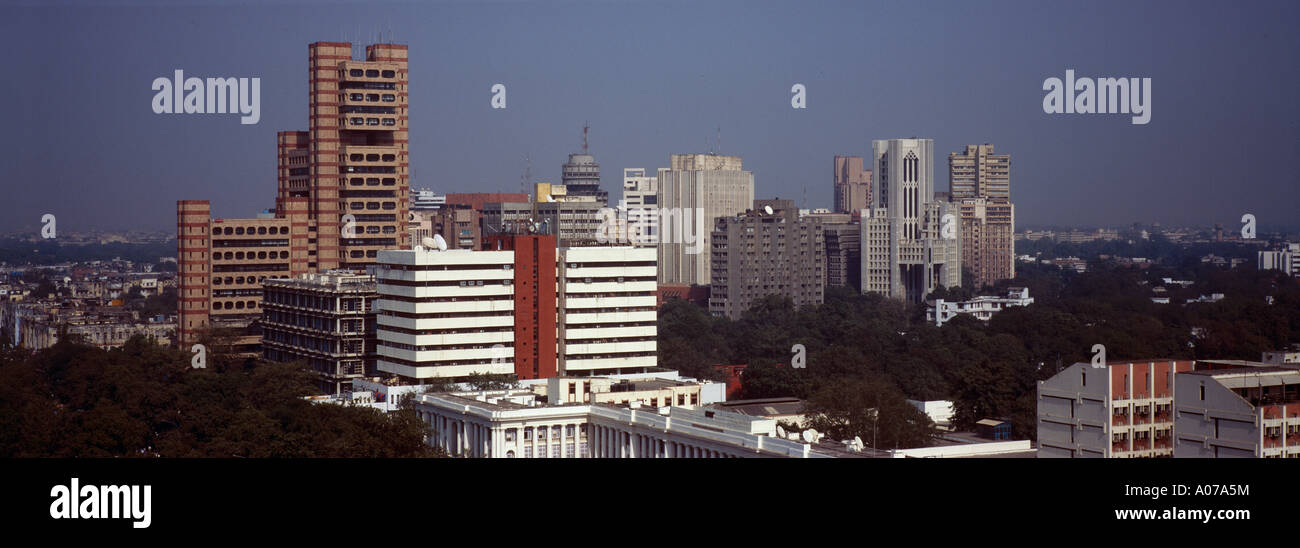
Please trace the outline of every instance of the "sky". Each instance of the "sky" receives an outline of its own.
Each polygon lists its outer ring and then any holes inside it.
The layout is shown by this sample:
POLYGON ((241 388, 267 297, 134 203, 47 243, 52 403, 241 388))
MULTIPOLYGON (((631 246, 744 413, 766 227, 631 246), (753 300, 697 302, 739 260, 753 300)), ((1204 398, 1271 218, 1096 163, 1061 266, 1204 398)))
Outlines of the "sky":
POLYGON ((177 199, 210 199, 216 217, 248 217, 274 206, 277 130, 307 130, 308 43, 319 41, 379 42, 379 33, 409 47, 412 187, 447 192, 517 192, 529 157, 534 181, 559 181, 561 165, 581 147, 583 123, 590 124, 590 151, 601 165, 603 186, 617 199, 623 168, 666 168, 671 153, 719 152, 742 157, 756 179, 756 197, 793 199, 805 207, 832 207, 833 155, 870 156, 871 139, 934 138, 936 189, 947 190, 947 154, 984 142, 1011 156, 1011 185, 1018 226, 1125 226, 1132 222, 1237 227, 1243 214, 1255 215, 1259 233, 1300 226, 1300 33, 1300 1, 858 1, 698 1, 502 2, 70 2, 10 3, 0 8, 0 38, 9 54, 0 95, 11 121, 0 142, 12 157, 0 167, 0 232, 39 231, 43 214, 56 214, 59 230, 174 230, 177 199), (261 121, 243 126, 236 115, 154 114, 151 83, 178 70, 197 77, 259 77, 261 121), (1151 78, 1151 120, 1140 126, 1121 114, 1047 114, 1043 109, 1045 79, 1064 78, 1068 68, 1079 76, 1151 78), (492 86, 506 85, 506 109, 491 108, 492 86), (803 83, 807 109, 791 108, 791 87, 803 83))

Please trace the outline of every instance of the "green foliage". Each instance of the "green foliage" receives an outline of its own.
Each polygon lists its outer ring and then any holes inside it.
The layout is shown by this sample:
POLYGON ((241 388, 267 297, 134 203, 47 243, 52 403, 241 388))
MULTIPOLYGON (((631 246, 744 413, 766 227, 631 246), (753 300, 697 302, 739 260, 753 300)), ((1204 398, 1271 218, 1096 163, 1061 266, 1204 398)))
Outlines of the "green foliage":
MULTIPOLYGON (((1017 279, 1001 281, 993 288, 1000 292, 1009 286, 1028 286, 1036 304, 1003 310, 986 323, 961 315, 938 327, 923 321, 923 308, 839 287, 827 287, 824 304, 795 309, 788 299, 769 296, 736 321, 711 316, 703 309, 685 301, 668 301, 659 312, 659 364, 687 375, 708 377, 715 364, 746 364, 742 398, 793 397, 809 399, 835 385, 858 386, 858 378, 889 387, 902 397, 919 400, 952 399, 956 426, 966 429, 984 417, 1009 420, 1018 438, 1036 437, 1035 398, 1036 384, 1075 362, 1090 361, 1093 344, 1105 344, 1108 359, 1259 359, 1261 352, 1300 342, 1300 284, 1278 272, 1260 272, 1246 267, 1230 270, 1196 263, 1178 263, 1141 269, 1101 263, 1085 274, 1044 265, 1018 265, 1017 279), (1163 276, 1194 280, 1195 284, 1181 292, 1189 298, 1214 292, 1228 295, 1217 303, 1155 304, 1148 297, 1163 276), (803 344, 808 352, 806 369, 789 368, 792 345, 803 344), (1273 296, 1274 305, 1266 305, 1265 296, 1273 296)), ((848 397, 828 398, 828 418, 852 412, 848 397)), ((910 424, 904 410, 882 405, 881 420, 910 424)), ((1146 249, 1170 254, 1158 240, 1146 249)), ((961 287, 935 293, 951 295, 961 287)))
POLYGON ((119 349, 109 351, 66 341, 34 354, 21 349, 0 348, 0 455, 8 457, 405 457, 437 456, 435 451, 424 443, 425 428, 411 409, 385 415, 376 409, 311 403, 301 397, 313 393, 314 375, 298 365, 254 361, 251 365, 209 354, 209 368, 192 369, 188 352, 160 347, 137 335, 119 349))
POLYGON ((902 393, 885 379, 864 377, 829 383, 814 393, 806 402, 805 412, 810 426, 836 440, 850 440, 855 436, 860 437, 865 444, 880 449, 901 449, 927 446, 936 433, 933 423, 926 415, 907 402, 902 393))

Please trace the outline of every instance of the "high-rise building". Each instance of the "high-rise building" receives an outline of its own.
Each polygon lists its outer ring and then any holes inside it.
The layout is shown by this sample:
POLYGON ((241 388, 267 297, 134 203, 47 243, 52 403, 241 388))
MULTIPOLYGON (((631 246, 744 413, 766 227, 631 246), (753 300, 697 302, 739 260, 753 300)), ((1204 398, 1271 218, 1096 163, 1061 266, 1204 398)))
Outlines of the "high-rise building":
POLYGON ((972 283, 977 287, 992 285, 1000 280, 1014 278, 1015 255, 1014 250, 1014 205, 1010 202, 1009 155, 995 155, 993 144, 967 145, 964 153, 949 154, 950 199, 959 206, 962 237, 962 265, 971 271, 973 278, 972 283))
POLYGON ((623 198, 619 206, 627 211, 624 217, 628 227, 626 235, 629 242, 637 246, 653 246, 657 244, 659 212, 658 195, 658 186, 659 176, 646 174, 645 168, 629 168, 624 170, 623 198))
POLYGON ((353 380, 374 375, 375 357, 375 320, 374 301, 377 297, 375 279, 369 275, 353 275, 348 270, 323 273, 310 273, 291 278, 268 278, 263 284, 262 348, 266 359, 279 362, 302 361, 320 376, 320 389, 325 393, 339 394, 351 390, 353 380))
POLYGON ((825 269, 824 254, 824 237, 821 219, 814 217, 800 218, 792 200, 756 200, 752 210, 740 215, 716 219, 711 238, 711 266, 710 311, 715 315, 737 319, 758 300, 770 294, 790 297, 797 306, 821 304, 824 297, 825 269))
POLYGON ((583 145, 581 153, 569 154, 568 161, 562 167, 561 184, 565 186, 571 196, 584 196, 593 198, 603 207, 608 204, 608 192, 600 188, 600 166, 589 152, 587 139, 589 127, 584 125, 583 132, 583 145))
POLYGON ((364 60, 353 59, 350 42, 317 42, 309 45, 309 131, 285 131, 277 134, 278 180, 274 211, 254 219, 211 219, 208 200, 183 200, 178 202, 179 341, 183 347, 195 342, 200 332, 212 328, 229 328, 239 349, 257 354, 261 338, 254 322, 261 317, 261 281, 268 277, 283 277, 334 269, 361 271, 375 262, 378 250, 409 246, 409 185, 407 45, 379 44, 366 46, 364 60))
POLYGON ((950 192, 953 199, 976 197, 1010 199, 1010 190, 1009 173, 1010 156, 1005 154, 1000 155, 994 154, 994 146, 990 144, 968 145, 963 153, 953 153, 949 154, 950 178, 950 192))
POLYGON ((366 46, 364 60, 353 59, 351 43, 319 42, 309 45, 309 130, 305 132, 283 132, 279 133, 280 187, 277 197, 277 213, 281 212, 280 201, 291 196, 309 198, 309 214, 316 224, 316 270, 341 268, 359 270, 375 262, 378 250, 409 246, 407 224, 410 198, 409 193, 408 65, 406 45, 380 44, 366 46))
POLYGON ((1038 382, 1037 401, 1039 457, 1097 458, 1170 457, 1175 455, 1174 441, 1175 425, 1174 402, 1185 388, 1180 380, 1194 367, 1193 362, 1177 360, 1108 361, 1103 368, 1087 363, 1076 363, 1047 380, 1038 382))
POLYGON ((709 285, 712 279, 710 236, 715 218, 741 214, 754 204, 754 174, 743 169, 741 157, 709 154, 672 154, 670 158, 670 168, 658 170, 659 187, 657 199, 659 207, 672 212, 673 219, 661 215, 659 231, 659 282, 665 284, 709 285))
POLYGON ((994 285, 997 281, 1015 278, 1014 227, 1014 205, 1004 199, 976 197, 955 199, 961 221, 962 265, 972 273, 972 284, 975 288, 994 285))
POLYGON ((474 373, 513 374, 522 379, 644 372, 656 365, 655 251, 647 248, 619 247, 557 248, 555 235, 487 235, 487 251, 384 250, 376 275, 379 286, 377 369, 416 383, 435 378, 462 381, 474 373))
POLYGON ((961 286, 961 245, 955 207, 948 202, 935 200, 933 181, 933 139, 893 139, 873 141, 874 172, 879 183, 870 209, 862 214, 862 291, 875 293, 916 304, 922 303, 925 297, 940 286, 951 287, 961 286))
POLYGON ((837 213, 853 213, 869 208, 872 201, 872 181, 873 171, 869 169, 863 169, 863 158, 856 156, 842 156, 836 155, 834 159, 834 206, 837 213))
POLYGON ((823 210, 807 213, 801 212, 801 218, 814 218, 822 220, 825 244, 825 286, 846 286, 861 291, 861 236, 860 215, 845 213, 828 213, 823 210))

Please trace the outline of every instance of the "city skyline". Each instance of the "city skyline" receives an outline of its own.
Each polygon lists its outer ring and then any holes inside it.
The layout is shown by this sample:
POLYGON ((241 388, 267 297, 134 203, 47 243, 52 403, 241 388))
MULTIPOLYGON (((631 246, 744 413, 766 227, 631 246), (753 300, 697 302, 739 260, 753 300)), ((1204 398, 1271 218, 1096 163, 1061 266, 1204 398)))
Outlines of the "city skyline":
MULTIPOLYGON (((459 5, 314 6, 306 19, 298 6, 157 9, 20 7, 3 24, 17 45, 16 74, 34 74, 42 84, 0 91, 13 104, 30 105, 15 115, 29 130, 4 138, 19 160, 9 165, 0 232, 39 230, 42 214, 57 213, 61 230, 167 229, 176 200, 209 196, 215 217, 248 217, 274 206, 276 131, 301 127, 307 114, 306 44, 318 41, 376 42, 376 30, 411 50, 412 187, 447 192, 515 192, 529 156, 535 181, 561 182, 561 165, 582 147, 582 125, 591 124, 590 152, 604 168, 601 188, 618 197, 622 168, 658 169, 670 154, 709 152, 745 157, 760 199, 791 199, 803 207, 833 207, 830 163, 834 155, 868 156, 872 140, 913 136, 934 139, 936 155, 961 151, 966 145, 989 143, 1013 157, 1018 226, 1122 226, 1134 222, 1233 227, 1244 212, 1257 216, 1260 233, 1291 229, 1298 188, 1289 161, 1296 157, 1298 107, 1286 94, 1300 83, 1294 36, 1283 25, 1296 17, 1296 5, 1261 2, 1245 10, 1204 3, 1173 11, 1154 5, 1105 4, 1100 12, 1062 21, 1034 3, 1001 2, 930 9, 898 5, 763 3, 733 22, 724 3, 693 7, 694 19, 674 17, 683 4, 459 5), (1136 126, 1120 115, 1069 116, 1044 114, 1042 83, 1073 69, 1081 75, 1153 78, 1151 122, 1136 126), (235 116, 153 114, 149 83, 176 70, 200 77, 261 77, 260 122, 246 126, 235 116), (808 109, 789 108, 793 83, 806 85, 808 109), (491 109, 491 87, 506 84, 508 108, 491 109), (996 23, 1007 32, 975 31, 996 23), (958 58, 965 51, 988 51, 987 55, 958 58), (899 27, 922 31, 920 42, 899 27)), ((948 189, 946 169, 936 171, 936 191, 948 189)))

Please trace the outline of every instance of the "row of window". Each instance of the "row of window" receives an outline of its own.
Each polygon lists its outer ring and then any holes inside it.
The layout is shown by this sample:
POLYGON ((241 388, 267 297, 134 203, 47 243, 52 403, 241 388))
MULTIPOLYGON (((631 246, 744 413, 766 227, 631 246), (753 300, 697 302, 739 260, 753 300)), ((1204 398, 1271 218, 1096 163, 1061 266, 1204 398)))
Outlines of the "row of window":
POLYGON ((379 202, 351 202, 348 207, 353 210, 381 210, 379 209, 388 210, 392 210, 396 209, 396 202, 383 202, 382 204, 379 202))
MULTIPOLYGON (((385 154, 371 153, 367 154, 357 153, 348 154, 348 161, 364 161, 373 162, 378 161, 391 162, 396 160, 395 155, 393 154, 385 154)), ((342 160, 342 155, 340 155, 340 159, 342 160)))
POLYGON ((354 69, 356 68, 348 70, 348 77, 368 77, 373 78, 377 77, 390 78, 395 78, 395 70, 364 69, 354 69))
POLYGON ((224 252, 224 255, 220 252, 213 253, 213 259, 218 260, 235 260, 254 259, 261 260, 278 258, 283 259, 289 258, 289 251, 283 251, 278 252, 273 251, 269 252, 263 251, 255 252, 240 252, 224 252))
POLYGON ((384 126, 396 126, 395 119, 389 118, 367 118, 353 117, 347 119, 349 125, 384 126))
POLYGON ((213 285, 241 285, 247 283, 261 283, 265 280, 266 276, 248 276, 247 278, 243 276, 212 277, 212 281, 213 285))
POLYGON ((391 94, 373 94, 351 93, 347 95, 348 100, 357 101, 377 102, 382 100, 382 102, 395 102, 395 95, 391 94))
POLYGON ((260 226, 255 229, 252 227, 233 227, 225 226, 223 232, 223 227, 215 227, 212 234, 239 235, 251 235, 255 234, 259 235, 274 234, 289 234, 289 227, 285 226, 279 227, 270 227, 260 226))
POLYGON ((379 178, 367 178, 363 179, 358 177, 349 178, 349 184, 353 186, 360 186, 364 185, 369 186, 378 186, 382 183, 383 186, 391 186, 395 185, 395 178, 383 178, 382 180, 379 178))

